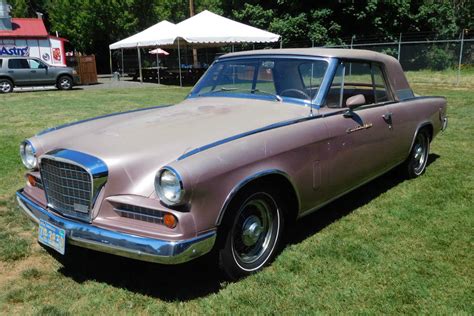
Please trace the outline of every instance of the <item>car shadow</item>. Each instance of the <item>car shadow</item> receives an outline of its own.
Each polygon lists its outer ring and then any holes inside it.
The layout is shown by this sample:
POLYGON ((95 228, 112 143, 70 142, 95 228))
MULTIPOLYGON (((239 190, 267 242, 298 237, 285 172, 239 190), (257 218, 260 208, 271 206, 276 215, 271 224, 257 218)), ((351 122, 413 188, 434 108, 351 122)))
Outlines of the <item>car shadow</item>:
MULTIPOLYGON (((304 220, 298 221, 288 229, 286 237, 286 244, 297 244, 309 237, 317 233, 334 222, 342 218, 376 198, 406 180, 403 174, 396 168, 377 178, 349 193, 330 203, 318 210, 304 217, 304 220)), ((427 168, 439 158, 439 155, 431 153, 428 157, 427 168)))
MULTIPOLYGON (((59 272, 79 283, 93 280, 130 291, 157 298, 166 301, 186 301, 216 293, 225 286, 226 282, 225 276, 217 267, 215 254, 212 253, 197 259, 191 262, 172 266, 144 262, 69 246, 70 253, 66 257, 54 256, 64 263, 59 272)), ((359 208, 405 180, 397 169, 393 170, 329 204, 292 225, 288 230, 286 236, 286 245, 297 244, 359 208)), ((436 154, 429 154, 428 166, 437 160, 440 156, 436 154)))
MULTIPOLYGON (((28 93, 45 92, 58 91, 62 91, 53 86, 41 86, 37 87, 15 87, 12 93, 21 93, 19 94, 28 93)), ((85 90, 79 86, 75 86, 70 90, 85 90)))

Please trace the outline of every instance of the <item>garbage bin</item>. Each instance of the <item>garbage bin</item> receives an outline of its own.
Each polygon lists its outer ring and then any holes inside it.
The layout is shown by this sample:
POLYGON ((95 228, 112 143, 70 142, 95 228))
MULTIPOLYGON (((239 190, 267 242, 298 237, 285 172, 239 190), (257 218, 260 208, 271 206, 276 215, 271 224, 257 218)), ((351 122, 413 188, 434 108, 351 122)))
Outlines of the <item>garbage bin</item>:
POLYGON ((113 73, 113 75, 112 80, 115 81, 120 81, 120 73, 116 71, 116 72, 113 73))

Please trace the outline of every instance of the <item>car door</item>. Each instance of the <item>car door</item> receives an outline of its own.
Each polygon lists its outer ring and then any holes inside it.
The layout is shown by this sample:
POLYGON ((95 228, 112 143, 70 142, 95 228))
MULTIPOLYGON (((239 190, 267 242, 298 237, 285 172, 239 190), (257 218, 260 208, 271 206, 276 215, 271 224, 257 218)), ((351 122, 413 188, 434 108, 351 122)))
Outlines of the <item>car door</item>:
POLYGON ((36 85, 49 84, 53 84, 54 82, 54 78, 51 78, 51 76, 48 70, 48 66, 41 61, 36 59, 32 58, 28 60, 30 69, 30 77, 32 84, 36 85))
POLYGON ((395 146, 396 141, 391 114, 391 104, 393 99, 389 92, 380 66, 369 62, 359 62, 344 61, 339 64, 332 84, 326 98, 326 108, 321 109, 325 116, 324 120, 329 134, 328 142, 330 154, 329 169, 329 184, 328 188, 333 195, 341 194, 379 175, 392 167, 396 154, 395 146), (360 106, 352 110, 346 107, 346 101, 352 97, 362 95, 364 100, 360 106))
POLYGON ((7 69, 8 74, 12 77, 15 82, 16 85, 27 85, 31 83, 30 80, 30 67, 27 59, 25 58, 9 58, 8 61, 8 71, 7 69))

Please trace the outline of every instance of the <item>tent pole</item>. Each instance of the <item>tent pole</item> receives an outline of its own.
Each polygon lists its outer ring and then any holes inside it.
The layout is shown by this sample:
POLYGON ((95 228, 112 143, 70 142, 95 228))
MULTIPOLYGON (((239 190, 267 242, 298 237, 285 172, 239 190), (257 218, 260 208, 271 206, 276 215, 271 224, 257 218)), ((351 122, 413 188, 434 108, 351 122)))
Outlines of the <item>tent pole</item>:
POLYGON ((113 78, 112 60, 112 51, 113 50, 109 49, 109 56, 110 68, 110 72, 113 78))
POLYGON ((181 68, 181 64, 180 47, 180 41, 178 36, 178 57, 179 73, 179 77, 180 87, 184 86, 182 84, 182 82, 181 68))
POLYGON ((156 54, 157 71, 157 79, 159 85, 160 83, 160 73, 159 58, 159 53, 156 54))
POLYGON ((122 72, 121 70, 122 74, 122 78, 124 75, 124 60, 123 51, 123 47, 121 50, 121 66, 122 72))
POLYGON ((140 49, 137 45, 138 58, 139 66, 139 70, 140 82, 143 83, 142 69, 141 60, 141 54, 140 49))

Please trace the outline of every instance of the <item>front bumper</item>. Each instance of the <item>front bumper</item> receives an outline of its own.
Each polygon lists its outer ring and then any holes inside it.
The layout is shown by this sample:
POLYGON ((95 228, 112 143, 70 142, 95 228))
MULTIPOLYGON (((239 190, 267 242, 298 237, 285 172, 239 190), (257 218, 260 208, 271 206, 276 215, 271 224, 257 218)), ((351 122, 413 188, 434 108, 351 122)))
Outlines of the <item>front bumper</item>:
POLYGON ((445 116, 442 120, 442 125, 441 129, 443 132, 447 129, 448 123, 448 118, 446 117, 445 116))
POLYGON ((75 85, 79 85, 81 83, 80 76, 78 75, 73 75, 73 84, 75 85))
POLYGON ((27 197, 22 190, 18 190, 16 194, 19 205, 32 221, 39 223, 40 218, 66 231, 66 242, 78 246, 112 254, 140 260, 165 264, 177 264, 189 261, 207 253, 211 250, 214 245, 216 237, 216 231, 211 231, 203 234, 191 239, 176 241, 169 241, 143 237, 113 231, 61 217, 48 211, 27 197))

